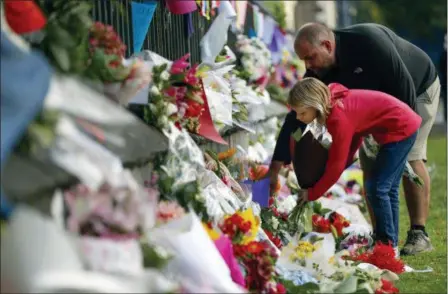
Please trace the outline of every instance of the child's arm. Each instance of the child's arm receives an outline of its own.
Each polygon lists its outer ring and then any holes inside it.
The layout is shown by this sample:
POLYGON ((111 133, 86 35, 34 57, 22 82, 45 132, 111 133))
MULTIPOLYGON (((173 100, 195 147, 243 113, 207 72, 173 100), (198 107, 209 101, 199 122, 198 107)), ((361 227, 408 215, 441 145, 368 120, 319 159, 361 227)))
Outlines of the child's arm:
POLYGON ((361 136, 354 136, 351 143, 349 154, 346 164, 346 168, 347 168, 353 164, 354 160, 354 156, 357 151, 360 147, 361 146, 363 137, 361 136))
POLYGON ((329 156, 324 175, 321 178, 312 188, 308 189, 308 199, 312 201, 316 200, 324 194, 331 186, 335 184, 341 175, 345 168, 346 162, 347 162, 354 133, 354 130, 352 125, 343 113, 337 113, 331 120, 327 121, 328 129, 332 136, 333 141, 329 150, 329 156))

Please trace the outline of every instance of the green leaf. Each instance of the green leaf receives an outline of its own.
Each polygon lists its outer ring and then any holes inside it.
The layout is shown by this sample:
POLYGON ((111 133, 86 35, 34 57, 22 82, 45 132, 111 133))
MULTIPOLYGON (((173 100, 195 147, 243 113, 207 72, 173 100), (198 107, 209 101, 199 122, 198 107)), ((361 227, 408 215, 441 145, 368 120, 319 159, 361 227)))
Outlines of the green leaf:
POLYGON ((328 213, 333 211, 333 210, 325 208, 322 208, 320 211, 320 215, 324 216, 325 215, 328 213))
POLYGON ((286 289, 287 291, 285 292, 290 293, 318 293, 319 291, 319 287, 317 284, 309 282, 299 286, 296 286, 292 281, 283 279, 280 279, 280 281, 286 289))
POLYGON ((141 245, 143 257, 143 263, 145 268, 153 268, 160 269, 164 267, 169 261, 172 257, 162 257, 153 246, 143 243, 141 245))
POLYGON ((50 48, 51 52, 54 57, 58 67, 64 72, 68 72, 70 68, 70 59, 68 51, 64 48, 56 45, 54 44, 50 44, 50 48))
POLYGON ((321 215, 320 214, 320 212, 322 208, 322 204, 319 202, 315 202, 313 203, 313 207, 314 213, 321 215))
POLYGON ((331 230, 334 238, 336 239, 338 238, 338 234, 336 228, 332 225, 330 225, 331 230))
POLYGON ((56 23, 52 23, 54 24, 48 26, 47 29, 47 33, 49 37, 51 37, 52 42, 54 42, 54 44, 65 48, 74 47, 76 44, 71 34, 58 24, 56 23))

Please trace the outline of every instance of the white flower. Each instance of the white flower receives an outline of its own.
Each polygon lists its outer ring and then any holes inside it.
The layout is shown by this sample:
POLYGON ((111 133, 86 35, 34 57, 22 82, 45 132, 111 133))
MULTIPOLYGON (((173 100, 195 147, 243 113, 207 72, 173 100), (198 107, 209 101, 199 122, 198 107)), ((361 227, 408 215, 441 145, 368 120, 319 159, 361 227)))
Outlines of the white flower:
POLYGON ((157 120, 157 124, 160 126, 166 126, 168 123, 168 117, 164 116, 159 116, 157 120))
POLYGON ((278 218, 272 217, 272 226, 274 230, 277 230, 279 225, 279 221, 276 219, 278 218))
POLYGON ((153 95, 160 95, 160 92, 158 88, 154 85, 150 88, 150 93, 153 95))
POLYGON ((167 103, 167 109, 166 111, 168 116, 170 116, 178 111, 178 110, 177 106, 172 103, 167 103))
POLYGON ((284 200, 279 202, 277 208, 278 212, 282 214, 289 214, 294 208, 296 204, 296 201, 293 195, 287 196, 284 200))
POLYGON ((161 79, 166 81, 169 80, 170 76, 169 72, 166 70, 164 70, 161 74, 161 79))

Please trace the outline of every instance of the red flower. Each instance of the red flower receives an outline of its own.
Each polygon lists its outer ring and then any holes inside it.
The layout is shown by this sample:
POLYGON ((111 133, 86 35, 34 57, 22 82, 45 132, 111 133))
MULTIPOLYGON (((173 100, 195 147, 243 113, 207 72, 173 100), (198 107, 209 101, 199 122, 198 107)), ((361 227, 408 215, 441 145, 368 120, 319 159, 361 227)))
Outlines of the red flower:
POLYGON ((264 249, 264 247, 262 243, 256 241, 252 241, 246 245, 247 252, 249 252, 251 254, 257 255, 261 253, 264 249))
POLYGON ((266 234, 269 238, 274 244, 277 248, 281 249, 283 245, 281 239, 275 236, 274 236, 272 232, 266 230, 265 232, 266 234))
POLYGON ((196 77, 197 71, 199 65, 197 64, 196 64, 191 68, 189 69, 185 77, 185 83, 186 83, 192 86, 198 85, 200 81, 199 78, 196 77))
POLYGON ((286 294, 286 289, 283 284, 279 283, 277 283, 277 288, 276 286, 277 290, 276 288, 277 291, 277 294, 286 294))
POLYGON ((246 246, 243 245, 233 244, 233 251, 236 258, 240 258, 244 256, 246 253, 246 246))
POLYGON ((343 236, 343 228, 351 226, 350 225, 350 223, 348 221, 337 218, 331 225, 335 228, 339 237, 343 236))
POLYGON ((395 258, 395 252, 392 246, 390 245, 383 244, 379 242, 374 246, 373 251, 363 253, 359 255, 354 254, 351 258, 356 261, 360 261, 372 264, 376 266, 381 269, 389 270, 397 274, 400 274, 404 272, 404 263, 400 260, 395 258))
POLYGON ((204 108, 203 109, 203 105, 195 101, 191 100, 190 100, 187 102, 188 106, 186 110, 185 116, 188 117, 199 117, 201 114, 204 108))
POLYGON ((274 204, 274 199, 275 201, 274 197, 270 197, 268 201, 268 205, 271 206, 274 204))
POLYGON ((331 232, 330 221, 319 215, 315 214, 312 216, 312 220, 313 230, 320 233, 329 233, 331 232))
POLYGON ((382 287, 376 290, 375 289, 375 294, 386 294, 395 293, 399 293, 399 291, 398 289, 394 287, 393 283, 387 280, 383 279, 381 279, 382 285, 382 287))
POLYGON ((270 279, 274 269, 273 266, 273 264, 268 260, 264 259, 259 263, 258 268, 258 274, 264 279, 262 280, 266 280, 266 281, 270 279))

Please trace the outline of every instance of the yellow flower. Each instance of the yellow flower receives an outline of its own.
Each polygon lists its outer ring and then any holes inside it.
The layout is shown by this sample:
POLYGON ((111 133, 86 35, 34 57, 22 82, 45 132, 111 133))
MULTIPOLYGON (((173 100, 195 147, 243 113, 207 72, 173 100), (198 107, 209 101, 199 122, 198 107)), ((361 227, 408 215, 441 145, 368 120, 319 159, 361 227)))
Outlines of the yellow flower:
POLYGON ((220 235, 220 233, 213 229, 208 226, 207 224, 203 223, 202 224, 205 230, 208 234, 211 239, 211 240, 215 241, 215 240, 219 239, 220 235))
POLYGON ((242 244, 244 245, 249 243, 250 242, 255 240, 259 227, 260 223, 260 219, 254 215, 252 208, 250 208, 244 211, 238 211, 237 214, 241 216, 245 221, 249 221, 251 224, 251 228, 248 234, 243 237, 242 244))

